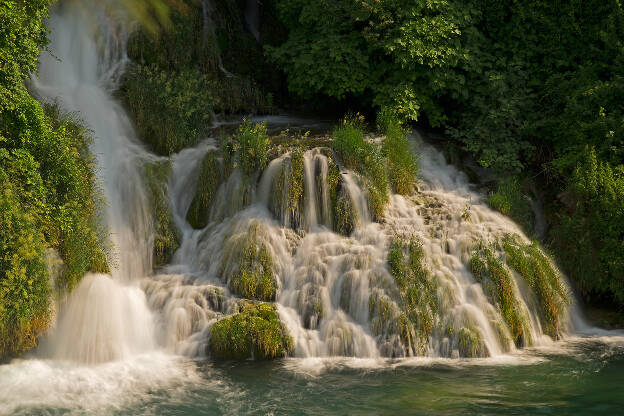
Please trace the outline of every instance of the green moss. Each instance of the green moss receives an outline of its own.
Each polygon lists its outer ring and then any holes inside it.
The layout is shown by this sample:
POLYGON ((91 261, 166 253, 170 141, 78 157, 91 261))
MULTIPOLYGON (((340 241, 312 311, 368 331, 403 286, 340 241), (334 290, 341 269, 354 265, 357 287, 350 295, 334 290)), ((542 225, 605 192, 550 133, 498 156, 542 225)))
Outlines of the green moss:
POLYGON ((361 221, 358 212, 353 205, 353 202, 351 198, 345 190, 341 190, 338 198, 334 206, 334 230, 340 234, 345 236, 349 236, 361 221))
POLYGON ((489 300, 498 305, 499 310, 511 333, 516 346, 525 346, 531 339, 528 327, 526 323, 526 318, 523 313, 514 291, 511 274, 502 261, 495 256, 492 248, 479 243, 474 250, 470 263, 470 269, 477 281, 481 283, 486 294, 489 300))
POLYGON ((400 296, 400 307, 404 314, 404 323, 398 327, 399 334, 403 334, 402 340, 405 346, 414 345, 413 340, 404 336, 409 335, 407 322, 416 330, 422 346, 431 335, 435 326, 438 307, 437 290, 433 276, 425 267, 422 246, 420 242, 413 237, 406 240, 399 236, 395 236, 390 246, 387 261, 391 274, 398 288, 400 296))
POLYGON ((289 223, 284 225, 297 229, 302 228, 304 188, 304 165, 303 148, 300 146, 295 146, 291 151, 290 156, 285 158, 282 162, 281 170, 274 195, 274 204, 275 214, 283 218, 287 217, 290 218, 289 223))
POLYGON ((463 326, 458 332, 458 348, 460 356, 468 358, 484 357, 486 353, 486 348, 479 332, 463 326))
POLYGON ((171 171, 171 160, 158 162, 146 163, 143 167, 144 176, 153 216, 155 234, 154 235, 153 262, 153 267, 159 267, 168 263, 179 246, 180 237, 179 232, 172 219, 167 192, 167 184, 171 171))
POLYGON ((239 313, 219 320, 212 328, 208 346, 209 352, 212 357, 219 359, 232 359, 241 360, 251 358, 263 360, 286 356, 293 351, 293 340, 286 332, 279 319, 274 305, 268 304, 255 304, 243 302, 239 313))
POLYGON ((536 295, 540 304, 540 315, 544 332, 557 339, 563 330, 562 323, 570 303, 570 297, 568 289, 561 274, 546 254, 542 251, 537 243, 523 244, 518 236, 507 235, 503 242, 504 249, 507 255, 507 264, 522 276, 536 295))
POLYGON ((288 199, 289 207, 303 206, 304 182, 304 159, 302 147, 295 147, 292 151, 290 159, 289 175, 288 180, 288 199))
POLYGON ((186 219, 193 228, 198 229, 204 228, 208 222, 212 203, 219 187, 223 181, 225 173, 220 159, 216 151, 209 151, 202 162, 201 168, 197 182, 197 188, 195 196, 188 210, 186 219))
POLYGON ((221 267, 222 277, 228 284, 232 292, 246 298, 267 301, 275 300, 277 289, 273 260, 268 247, 259 237, 260 225, 254 221, 246 232, 232 237, 227 241, 221 267))

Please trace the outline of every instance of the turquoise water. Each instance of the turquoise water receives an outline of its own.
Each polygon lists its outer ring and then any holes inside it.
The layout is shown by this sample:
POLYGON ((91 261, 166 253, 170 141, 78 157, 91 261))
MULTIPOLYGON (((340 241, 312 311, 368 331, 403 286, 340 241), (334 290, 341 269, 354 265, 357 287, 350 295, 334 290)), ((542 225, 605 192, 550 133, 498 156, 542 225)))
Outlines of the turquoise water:
POLYGON ((66 367, 50 368, 57 364, 34 360, 20 360, 0 368, 0 387, 12 376, 15 383, 0 395, 0 411, 10 414, 53 414, 80 413, 134 415, 205 415, 238 414, 266 415, 423 414, 461 415, 470 414, 567 414, 608 415, 624 414, 624 336, 566 341, 545 349, 525 351, 521 354, 490 359, 462 360, 427 360, 377 361, 352 359, 312 360, 289 359, 273 362, 216 363, 209 361, 194 361, 164 355, 144 356, 131 363, 79 368, 66 367))

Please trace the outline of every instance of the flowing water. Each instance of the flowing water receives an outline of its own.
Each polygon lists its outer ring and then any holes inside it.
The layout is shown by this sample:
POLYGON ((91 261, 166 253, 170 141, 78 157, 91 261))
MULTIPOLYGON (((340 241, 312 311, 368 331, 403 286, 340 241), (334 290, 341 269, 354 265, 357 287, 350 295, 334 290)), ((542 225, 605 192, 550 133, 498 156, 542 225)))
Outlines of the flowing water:
MULTIPOLYGON (((65 109, 79 113, 93 130, 98 172, 108 203, 105 217, 116 252, 111 275, 88 274, 68 298, 59 302, 56 322, 37 350, 0 368, 0 414, 110 413, 115 414, 252 414, 443 413, 616 413, 623 411, 624 335, 587 327, 574 301, 562 316, 557 341, 548 336, 535 295, 520 276, 513 274, 511 290, 524 324, 523 346, 515 344, 498 307, 467 267, 475 243, 500 241, 507 233, 529 242, 514 222, 491 210, 462 173, 445 162, 443 155, 415 134, 411 137, 421 169, 418 191, 408 197, 392 195, 382 221, 374 222, 369 209, 365 179, 346 169, 330 150, 321 146, 297 155, 294 151, 281 154, 249 179, 237 168, 220 185, 210 209, 207 227, 196 230, 186 220, 204 157, 219 150, 210 137, 172 157, 171 173, 166 186, 172 219, 181 236, 180 246, 169 265, 153 271, 154 224, 141 166, 163 160, 142 147, 125 112, 111 96, 126 63, 125 42, 131 26, 120 7, 79 7, 77 2, 66 2, 54 9, 50 21, 52 54, 44 54, 34 88, 42 99, 59 99, 65 109), (241 242, 250 238, 269 253, 278 288, 276 301, 279 316, 294 341, 294 356, 269 363, 218 363, 207 358, 207 345, 213 323, 237 310, 240 299, 230 291, 229 279, 237 271, 241 242), (430 272, 436 308, 429 311, 433 323, 430 336, 422 337, 416 324, 397 329, 403 301, 385 260, 395 235, 420 240, 425 266, 430 272), (339 201, 349 208, 353 229, 346 237, 336 232, 329 179, 334 170, 339 170, 339 201), (303 194, 294 202, 287 197, 296 183, 289 177, 302 173, 303 194), (474 358, 466 358, 466 333, 472 337, 474 358)), ((268 119, 278 129, 280 122, 298 123, 293 119, 268 119)))

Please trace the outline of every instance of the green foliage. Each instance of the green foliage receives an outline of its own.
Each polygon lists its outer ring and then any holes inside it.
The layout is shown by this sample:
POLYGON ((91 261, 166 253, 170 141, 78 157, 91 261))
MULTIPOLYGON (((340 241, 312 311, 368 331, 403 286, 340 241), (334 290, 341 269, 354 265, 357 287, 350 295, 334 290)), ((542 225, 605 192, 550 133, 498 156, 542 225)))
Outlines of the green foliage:
POLYGON ((503 246, 507 256, 506 260, 508 265, 522 276, 536 295, 540 304, 542 325, 544 332, 554 338, 558 338, 563 331, 562 324, 570 302, 570 296, 563 277, 552 262, 536 243, 528 245, 522 243, 518 237, 509 235, 503 240, 503 246))
POLYGON ((389 200, 389 184, 386 160, 376 145, 364 140, 363 116, 357 115, 347 115, 338 126, 334 129, 332 145, 341 158, 346 167, 359 173, 363 179, 368 193, 368 200, 371 213, 374 220, 381 220, 385 207, 389 200))
POLYGON ((24 82, 31 72, 35 72, 40 50, 47 44, 46 31, 43 21, 47 16, 50 0, 20 1, 8 0, 0 3, 0 132, 0 360, 36 346, 36 337, 47 328, 49 321, 49 307, 52 288, 44 260, 45 248, 50 247, 58 251, 63 261, 62 273, 54 281, 57 290, 71 290, 87 270, 107 272, 105 231, 101 225, 99 207, 101 197, 94 174, 94 160, 89 151, 90 134, 75 116, 61 113, 56 105, 45 105, 45 110, 26 90, 24 82))
POLYGON ((148 162, 143 167, 143 171, 153 216, 154 228, 154 244, 152 260, 154 267, 158 267, 163 266, 169 263, 173 255, 179 246, 180 235, 178 230, 173 221, 167 193, 167 185, 171 171, 171 160, 166 161, 148 162))
POLYGON ((533 226, 533 213, 528 198, 523 192, 519 179, 515 177, 510 177, 498 183, 497 190, 489 195, 488 200, 489 205, 503 214, 510 217, 520 224, 526 233, 531 233, 533 226))
POLYGON ((286 332, 279 319, 274 305, 262 303, 256 304, 241 302, 241 312, 220 320, 212 327, 208 346, 208 350, 212 357, 219 359, 229 359, 242 360, 250 358, 261 360, 273 359, 286 356, 293 351, 293 340, 286 332))
POLYGON ((367 104, 392 106, 401 117, 416 120, 421 109, 430 110, 430 116, 441 111, 434 101, 442 89, 449 87, 450 82, 435 77, 460 59, 458 25, 453 21, 456 13, 450 1, 400 0, 369 2, 340 0, 300 1, 277 0, 277 9, 282 21, 289 31, 288 39, 278 47, 267 47, 267 53, 286 71, 290 90, 305 97, 320 93, 340 100, 352 95, 367 104))
MULTIPOLYGON (((387 260, 388 266, 398 288, 401 300, 400 305, 406 321, 412 324, 416 329, 421 340, 427 340, 432 334, 436 320, 436 315, 438 310, 437 287, 434 278, 424 265, 424 255, 421 242, 412 237, 407 240, 401 236, 396 236, 391 243, 387 260)), ((411 340, 403 336, 402 341, 406 344, 411 340)))
POLYGON ((12 185, 6 172, 0 167, 0 247, 0 358, 15 355, 36 346, 36 337, 47 328, 50 317, 50 299, 51 289, 44 259, 45 242, 37 221, 30 211, 20 207, 19 198, 12 185))
POLYGON ((120 92, 135 123, 139 135, 158 153, 162 155, 169 155, 193 144, 200 138, 210 119, 212 100, 205 86, 206 80, 197 70, 185 70, 175 73, 165 72, 154 66, 135 65, 127 70, 120 92))
POLYGON ((553 234, 556 238, 552 242, 568 272, 575 280, 579 289, 587 298, 595 301, 604 298, 624 308, 624 170, 622 165, 613 170, 608 162, 599 161, 595 151, 588 148, 586 160, 577 166, 567 193, 572 211, 563 215, 553 234))
POLYGON ((217 152, 213 151, 209 151, 202 162, 201 168, 197 182, 197 189, 195 195, 187 213, 186 219, 193 228, 198 229, 204 228, 208 223, 212 203, 221 184, 225 177, 222 160, 220 160, 217 152))
POLYGON ((499 310, 511 333, 515 344, 519 347, 524 346, 529 344, 531 339, 529 329, 526 323, 527 318, 523 313, 518 301, 513 287, 512 276, 501 260, 495 256, 493 248, 484 245, 480 242, 474 250, 470 262, 470 269, 476 280, 482 284, 483 289, 490 301, 498 305, 499 310))
POLYGON ((244 119, 236 135, 235 139, 238 145, 237 149, 239 153, 240 164, 243 171, 246 175, 251 175, 256 172, 264 169, 267 163, 267 155, 270 142, 267 132, 266 123, 260 123, 254 124, 244 119))
POLYGON ((244 233, 231 236, 224 246, 225 253, 222 259, 221 268, 222 277, 227 283, 232 292, 245 298, 266 301, 274 301, 277 293, 277 283, 274 271, 274 265, 270 250, 266 243, 261 239, 263 231, 260 224, 254 221, 244 233))
POLYGON ((386 157, 388 166, 388 178, 394 192, 403 195, 409 195, 413 190, 415 186, 418 169, 417 161, 415 156, 411 151, 406 132, 401 125, 397 117, 388 109, 384 108, 378 115, 378 128, 385 136, 382 147, 382 154, 386 157))

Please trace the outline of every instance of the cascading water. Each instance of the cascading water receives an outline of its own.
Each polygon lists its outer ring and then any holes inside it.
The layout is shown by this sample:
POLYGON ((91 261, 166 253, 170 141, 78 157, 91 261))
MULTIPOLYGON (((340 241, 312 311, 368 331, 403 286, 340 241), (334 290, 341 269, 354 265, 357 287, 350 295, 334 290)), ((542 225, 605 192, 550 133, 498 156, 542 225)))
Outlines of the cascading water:
MULTIPOLYGON (((211 326, 223 316, 237 311, 242 289, 235 282, 246 271, 240 257, 248 250, 263 252, 263 269, 275 278, 275 289, 265 300, 276 300, 281 320, 294 340, 294 355, 301 357, 399 357, 417 355, 452 357, 466 354, 468 340, 473 343, 470 356, 498 355, 516 348, 496 303, 467 267, 477 242, 497 242, 506 234, 516 234, 524 243, 529 241, 512 221, 488 208, 480 195, 472 191, 464 175, 445 163, 440 153, 418 140, 422 180, 419 191, 408 197, 392 195, 382 222, 372 222, 367 196, 366 178, 345 169, 330 149, 323 147, 285 152, 270 161, 264 171, 247 176, 236 166, 217 188, 203 229, 193 229, 186 220, 204 157, 209 154, 222 169, 224 163, 213 141, 207 140, 172 157, 171 177, 166 185, 172 219, 180 234, 180 245, 171 262, 153 275, 152 258, 154 235, 151 207, 143 184, 141 165, 164 160, 148 152, 137 142, 130 121, 111 95, 125 62, 124 44, 127 31, 122 16, 101 12, 96 20, 71 1, 56 9, 50 21, 53 57, 44 55, 39 78, 34 80, 35 90, 45 99, 59 98, 68 110, 78 110, 95 133, 94 151, 108 203, 106 218, 117 255, 111 276, 88 275, 61 308, 58 324, 44 344, 54 357, 88 363, 116 360, 158 347, 189 356, 205 355, 211 326), (405 301, 388 265, 388 253, 396 235, 420 241, 425 267, 431 271, 431 306, 427 305, 430 322, 428 336, 422 336, 424 323, 405 322, 405 301), (339 225, 333 211, 336 204, 344 209, 351 228, 335 232, 339 225)), ((522 340, 525 345, 537 345, 546 340, 533 293, 515 274, 510 289, 517 300, 518 314, 526 318, 522 340)))
POLYGON ((137 286, 138 280, 151 272, 152 230, 151 211, 139 171, 141 161, 155 159, 136 142, 132 125, 121 106, 112 99, 111 94, 126 62, 125 47, 127 28, 123 27, 124 16, 82 7, 76 2, 67 2, 54 9, 49 24, 53 29, 49 48, 55 54, 42 54, 39 76, 33 80, 35 91, 44 99, 52 100, 59 99, 62 106, 71 111, 77 111, 94 133, 93 152, 97 157, 99 179, 102 184, 107 202, 105 218, 114 248, 111 276, 95 274, 85 278, 62 307, 57 327, 47 341, 54 357, 90 363, 121 359, 131 354, 153 348, 152 314, 148 309, 144 294, 137 286))

